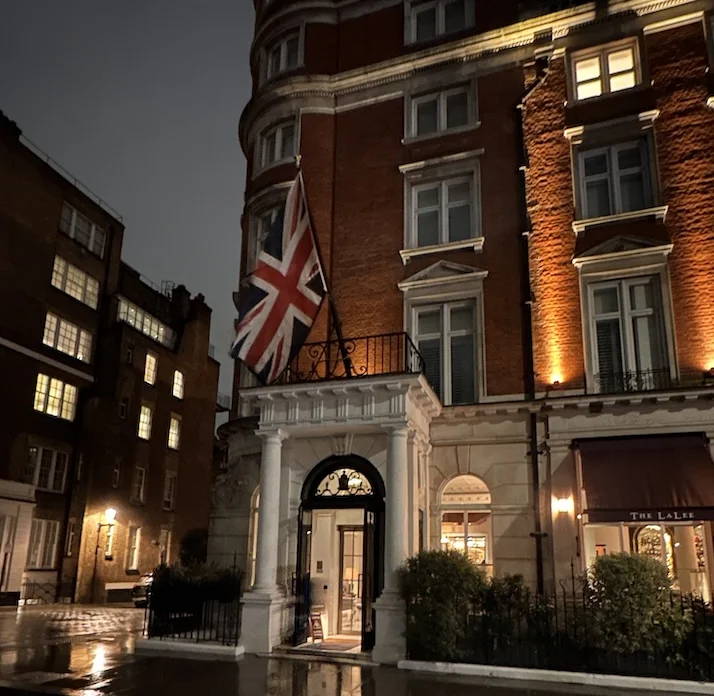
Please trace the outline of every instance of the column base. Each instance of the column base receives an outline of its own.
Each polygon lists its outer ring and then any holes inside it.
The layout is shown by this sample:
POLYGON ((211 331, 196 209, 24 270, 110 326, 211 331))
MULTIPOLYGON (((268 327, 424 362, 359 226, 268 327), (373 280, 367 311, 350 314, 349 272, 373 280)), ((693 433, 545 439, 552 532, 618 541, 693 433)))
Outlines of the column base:
POLYGON ((287 603, 285 598, 277 589, 271 592, 259 591, 245 593, 242 599, 242 611, 240 644, 246 652, 251 654, 272 652, 273 647, 282 644, 286 626, 287 603))
POLYGON ((398 594, 385 592, 375 602, 375 626, 376 630, 375 643, 372 653, 372 659, 376 662, 382 664, 394 664, 406 658, 406 612, 405 603, 398 594))

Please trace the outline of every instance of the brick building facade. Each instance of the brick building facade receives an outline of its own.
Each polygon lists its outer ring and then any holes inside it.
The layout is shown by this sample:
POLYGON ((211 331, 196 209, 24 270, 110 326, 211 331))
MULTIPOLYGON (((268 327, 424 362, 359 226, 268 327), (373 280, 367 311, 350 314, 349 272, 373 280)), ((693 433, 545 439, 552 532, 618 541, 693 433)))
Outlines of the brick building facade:
POLYGON ((275 0, 258 5, 251 64, 255 90, 240 120, 239 136, 248 161, 241 271, 250 272, 267 226, 278 212, 300 160, 310 212, 357 379, 342 372, 327 307, 312 330, 310 345, 278 384, 259 387, 245 369, 236 369, 233 420, 218 432, 229 444, 228 464, 214 490, 210 551, 215 559, 243 558, 253 586, 245 601, 246 649, 265 652, 282 640, 302 641, 305 578, 317 583, 327 633, 341 633, 358 600, 362 622, 348 624, 379 661, 395 661, 404 651, 394 568, 420 548, 460 549, 490 574, 520 573, 534 588, 552 587, 572 570, 583 573, 596 555, 623 550, 650 553, 665 562, 679 587, 710 597, 714 554, 712 539, 714 465, 708 440, 714 435, 714 331, 710 311, 714 269, 705 252, 714 235, 714 98, 711 2, 703 0, 581 2, 446 0, 315 5, 275 0), (345 560, 344 529, 361 529, 363 581, 355 584, 345 560), (397 334, 404 351, 395 363, 392 339, 397 334), (345 509, 365 511, 362 522, 344 516, 345 509))
POLYGON ((219 363, 209 356, 210 311, 200 294, 192 299, 184 286, 155 288, 120 260, 124 227, 119 216, 24 139, 16 125, 0 114, 0 181, 3 193, 0 209, 0 304, 0 367, 4 386, 0 438, 0 540, 3 555, 0 588, 8 602, 53 601, 57 598, 96 602, 127 597, 139 574, 150 571, 162 560, 177 560, 179 541, 187 530, 207 527, 219 363), (118 511, 113 526, 100 526, 109 507, 118 511))

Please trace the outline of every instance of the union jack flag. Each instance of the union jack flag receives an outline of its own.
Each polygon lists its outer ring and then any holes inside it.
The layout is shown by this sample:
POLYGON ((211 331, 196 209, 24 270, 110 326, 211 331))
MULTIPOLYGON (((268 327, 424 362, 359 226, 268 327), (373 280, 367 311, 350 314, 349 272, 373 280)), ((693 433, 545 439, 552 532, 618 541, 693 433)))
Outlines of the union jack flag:
POLYGON ((234 293, 234 302, 238 311, 235 340, 231 349, 231 356, 242 361, 258 378, 263 384, 271 384, 279 377, 305 342, 326 294, 326 287, 307 207, 302 176, 298 174, 289 191, 285 205, 270 226, 257 258, 255 270, 245 278, 238 293, 234 293))

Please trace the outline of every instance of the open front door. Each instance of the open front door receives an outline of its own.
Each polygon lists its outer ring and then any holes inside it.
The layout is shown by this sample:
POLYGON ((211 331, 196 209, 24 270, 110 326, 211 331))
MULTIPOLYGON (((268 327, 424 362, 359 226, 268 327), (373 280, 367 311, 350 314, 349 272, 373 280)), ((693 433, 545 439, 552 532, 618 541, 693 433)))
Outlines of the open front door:
POLYGON ((293 644, 297 646, 306 642, 309 636, 311 595, 310 590, 310 557, 312 517, 312 510, 306 510, 301 507, 299 515, 298 532, 297 563, 295 581, 295 616, 293 640, 293 644))
POLYGON ((363 552, 363 575, 362 598, 362 650, 367 651, 373 649, 375 642, 375 621, 373 605, 375 598, 375 513, 365 508, 364 519, 363 552))

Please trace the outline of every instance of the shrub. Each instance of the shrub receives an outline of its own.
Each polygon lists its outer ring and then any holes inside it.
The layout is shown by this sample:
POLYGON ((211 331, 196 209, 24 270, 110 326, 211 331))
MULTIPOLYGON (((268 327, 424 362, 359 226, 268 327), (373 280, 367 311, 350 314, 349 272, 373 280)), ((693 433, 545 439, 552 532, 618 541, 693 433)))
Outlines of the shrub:
POLYGON ((179 553, 181 565, 187 567, 204 564, 207 558, 208 532, 206 529, 194 529, 187 532, 181 540, 179 553))
POLYGON ((462 650, 468 617, 476 607, 482 603, 487 586, 485 576, 462 554, 452 551, 423 551, 408 560, 400 570, 399 575, 401 593, 407 604, 407 640, 412 657, 425 660, 458 660, 462 650))
POLYGON ((160 566, 154 571, 150 597, 151 605, 154 610, 165 608, 169 610, 191 610, 205 601, 229 602, 241 598, 241 572, 237 570, 220 568, 214 565, 195 565, 187 568, 160 566))
POLYGON ((672 585, 665 566, 660 562, 648 556, 619 553, 598 557, 590 570, 588 590, 589 605, 597 647, 619 653, 647 652, 653 654, 671 655, 676 652, 688 630, 689 619, 682 611, 678 601, 673 603, 672 585))

